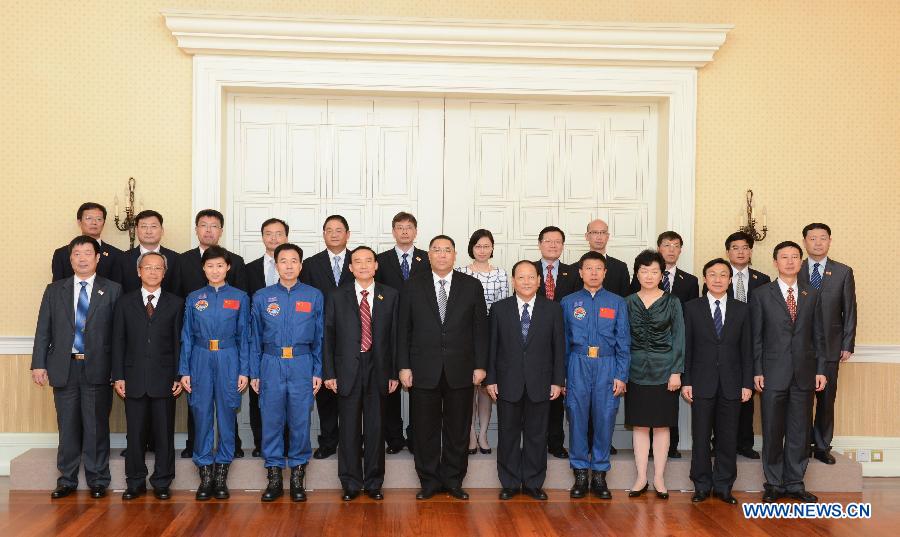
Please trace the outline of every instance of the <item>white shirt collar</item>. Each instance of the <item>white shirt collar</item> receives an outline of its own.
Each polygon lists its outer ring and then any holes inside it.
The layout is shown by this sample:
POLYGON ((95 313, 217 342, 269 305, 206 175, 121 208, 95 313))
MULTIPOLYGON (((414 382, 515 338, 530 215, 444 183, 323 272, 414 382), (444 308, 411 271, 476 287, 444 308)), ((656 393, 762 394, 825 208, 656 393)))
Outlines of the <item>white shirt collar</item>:
POLYGON ((677 265, 672 266, 674 267, 668 268, 669 267, 664 268, 664 272, 667 271, 669 272, 669 277, 672 278, 676 273, 678 269, 677 270, 677 265))
POLYGON ((356 293, 361 297, 360 293, 364 290, 369 292, 369 297, 373 296, 375 283, 373 282, 368 288, 363 288, 360 284, 358 280, 354 280, 354 285, 356 293))
POLYGON ((723 322, 727 305, 728 298, 727 294, 720 299, 715 298, 712 293, 708 291, 707 296, 711 312, 713 315, 716 307, 716 300, 718 300, 720 309, 723 316, 723 322))
POLYGON ((269 255, 268 253, 264 253, 263 257, 264 259, 264 263, 273 263, 275 262, 274 257, 269 255))
POLYGON ((746 281, 749 277, 749 265, 746 266, 742 269, 738 269, 732 265, 731 267, 733 272, 733 275, 732 279, 735 280, 737 276, 738 272, 744 275, 744 280, 746 281))
POLYGON ((155 249, 151 250, 150 250, 146 248, 141 244, 139 244, 139 254, 144 254, 150 252, 154 252, 159 253, 160 251, 160 245, 158 244, 155 249))
POLYGON ((433 279, 436 289, 440 287, 439 281, 443 279, 446 283, 445 285, 445 289, 449 290, 450 284, 451 286, 452 277, 455 271, 451 270, 446 276, 442 277, 438 276, 434 271, 432 271, 433 279))
MULTIPOLYGON (((521 319, 523 305, 527 303, 526 302, 522 300, 520 296, 517 293, 515 294, 518 308, 518 314, 521 319)), ((527 302, 529 306, 528 310, 530 315, 533 317, 535 304, 537 295, 535 295, 527 302)))
MULTIPOLYGON (((152 293, 154 297, 154 301, 153 306, 157 307, 159 302, 159 298, 161 297, 162 292, 161 287, 152 293)), ((142 286, 141 291, 144 306, 145 304, 146 306, 148 297, 151 293, 147 289, 142 286)))
POLYGON ((824 272, 824 268, 828 260, 828 256, 824 256, 821 261, 815 261, 810 257, 807 258, 809 271, 812 272, 814 268, 814 264, 817 263, 819 264, 819 270, 824 272))
POLYGON ((401 249, 398 245, 395 245, 394 249, 402 263, 402 258, 403 254, 407 254, 408 263, 412 261, 413 255, 415 250, 415 246, 411 245, 409 249, 405 251, 401 249))
POLYGON ((797 282, 790 286, 787 284, 779 277, 777 281, 782 294, 786 300, 788 287, 789 288, 793 289, 794 293, 795 300, 797 300, 798 290, 798 286, 797 282))
POLYGON ((332 253, 329 249, 326 248, 326 252, 328 253, 329 258, 329 262, 332 266, 336 257, 341 257, 341 264, 343 264, 346 259, 346 256, 348 251, 346 248, 341 252, 337 254, 332 253))
POLYGON ((84 281, 88 282, 88 290, 90 291, 94 284, 96 277, 96 272, 86 279, 82 279, 75 275, 74 278, 74 285, 76 292, 80 292, 80 283, 78 282, 84 281))

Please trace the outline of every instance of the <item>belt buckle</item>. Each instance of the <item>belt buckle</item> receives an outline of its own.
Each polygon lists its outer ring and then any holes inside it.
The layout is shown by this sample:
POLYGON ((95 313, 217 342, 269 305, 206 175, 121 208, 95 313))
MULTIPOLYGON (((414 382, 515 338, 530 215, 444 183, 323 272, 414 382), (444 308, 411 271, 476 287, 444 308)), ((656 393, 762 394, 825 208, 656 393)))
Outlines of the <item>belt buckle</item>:
POLYGON ((293 352, 293 347, 282 347, 281 350, 281 358, 284 359, 291 359, 294 357, 293 352))
POLYGON ((208 350, 213 351, 219 351, 219 340, 209 340, 208 343, 208 350))
POLYGON ((84 360, 85 358, 85 354, 81 353, 76 353, 72 356, 76 360, 84 360))
POLYGON ((588 357, 593 358, 598 358, 599 356, 599 347, 597 346, 589 346, 588 349, 588 357))

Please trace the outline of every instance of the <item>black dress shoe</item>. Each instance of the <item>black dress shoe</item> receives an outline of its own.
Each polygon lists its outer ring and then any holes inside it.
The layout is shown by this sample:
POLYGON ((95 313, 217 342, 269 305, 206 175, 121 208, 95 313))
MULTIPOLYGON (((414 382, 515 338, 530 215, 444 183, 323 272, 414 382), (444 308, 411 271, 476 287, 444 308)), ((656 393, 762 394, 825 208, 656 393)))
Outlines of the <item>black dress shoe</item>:
POLYGON ((470 448, 472 449, 467 449, 467 455, 474 455, 478 453, 478 448, 470 448))
POLYGON ((548 452, 555 457, 561 459, 569 459, 569 454, 565 447, 560 447, 553 449, 548 449, 548 452))
POLYGON ((516 489, 510 488, 502 488, 499 494, 499 500, 509 500, 511 499, 520 492, 516 489))
POLYGON ((543 489, 539 488, 533 488, 525 487, 523 490, 525 494, 536 500, 546 500, 549 498, 543 489))
POLYGON ((657 490, 655 492, 658 499, 666 500, 669 499, 669 493, 668 491, 662 492, 657 490))
POLYGON ((804 489, 802 489, 798 491, 790 491, 785 493, 785 496, 795 499, 803 503, 815 503, 818 501, 818 497, 809 492, 804 489))
POLYGON ((193 453, 193 449, 192 446, 187 446, 181 451, 180 456, 181 458, 186 459, 192 458, 193 453))
POLYGON ((319 460, 328 458, 336 452, 336 450, 322 447, 317 447, 313 454, 314 458, 319 460))
POLYGON ((760 459, 760 453, 752 449, 738 449, 737 452, 740 455, 749 459, 760 459))
POLYGON ((778 501, 783 495, 777 491, 773 489, 766 489, 761 500, 765 503, 773 503, 778 501))
POLYGON ((122 497, 123 500, 130 500, 135 499, 147 493, 146 487, 139 487, 137 488, 128 488, 123 492, 122 497))
POLYGON ((373 500, 383 500, 384 496, 383 495, 382 489, 378 488, 379 489, 370 489, 366 491, 367 496, 373 500))
POLYGON ((76 487, 69 486, 65 485, 58 485, 51 493, 51 499, 58 499, 63 498, 69 495, 76 490, 76 487))
POLYGON ((479 447, 478 449, 481 454, 485 454, 488 455, 492 453, 492 449, 490 448, 483 448, 479 447))
POLYGON ((359 490, 355 490, 343 489, 342 500, 345 501, 351 501, 359 496, 360 492, 359 490))
POLYGON ((814 458, 826 464, 831 465, 836 464, 836 460, 829 452, 821 451, 814 451, 814 458))
POLYGON ((254 448, 251 452, 251 456, 255 458, 259 458, 261 455, 261 450, 258 448, 254 448))
POLYGON ((125 457, 127 452, 127 449, 122 449, 120 452, 120 456, 123 457, 125 457))
POLYGON ((610 448, 610 454, 613 455, 617 454, 618 452, 618 451, 615 447, 611 445, 610 448))
POLYGON ((243 449, 241 448, 236 448, 234 452, 234 458, 243 458, 245 457, 245 453, 243 449))
POLYGON ((154 496, 158 499, 163 500, 167 500, 171 498, 171 495, 169 487, 159 487, 154 489, 154 496))
POLYGON ((456 499, 463 500, 469 500, 469 494, 464 490, 460 487, 454 487, 448 489, 449 495, 456 499))
POLYGON ((668 458, 673 459, 681 459, 682 457, 681 453, 679 451, 675 450, 670 450, 668 454, 668 458))
POLYGON ((98 485, 91 487, 91 492, 90 494, 92 498, 97 499, 105 497, 107 493, 107 487, 102 485, 98 485))
POLYGON ((638 490, 630 490, 628 493, 628 497, 631 498, 639 497, 644 494, 648 490, 649 486, 649 483, 646 483, 643 488, 642 488, 638 490))
POLYGON ((426 500, 431 498, 435 495, 435 491, 428 489, 422 489, 419 490, 416 494, 416 500, 426 500))
POLYGON ((386 454, 395 454, 400 452, 403 448, 403 446, 389 446, 385 449, 386 454))
POLYGON ((699 503, 705 501, 709 496, 709 491, 703 491, 695 490, 691 500, 694 503, 699 503))
POLYGON ((728 504, 735 505, 738 503, 738 499, 734 498, 730 491, 723 493, 713 492, 713 496, 728 504))

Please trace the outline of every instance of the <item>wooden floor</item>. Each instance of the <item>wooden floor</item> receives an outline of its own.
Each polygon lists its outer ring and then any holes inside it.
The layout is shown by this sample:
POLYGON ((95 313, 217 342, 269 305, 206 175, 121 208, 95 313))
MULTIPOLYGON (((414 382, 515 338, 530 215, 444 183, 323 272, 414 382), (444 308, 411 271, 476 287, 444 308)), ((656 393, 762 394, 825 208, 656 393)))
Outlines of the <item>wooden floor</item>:
MULTIPOLYGON (((195 502, 192 492, 178 491, 171 500, 163 502, 147 496, 124 504, 119 493, 111 493, 106 499, 92 500, 85 491, 61 500, 51 501, 48 493, 8 491, 8 477, 0 479, 0 536, 38 535, 93 536, 187 535, 223 537, 230 535, 376 536, 380 535, 441 536, 547 536, 638 535, 648 537, 668 535, 701 536, 747 536, 778 535, 788 537, 833 535, 859 537, 895 535, 900 523, 900 479, 866 478, 864 492, 820 494, 821 502, 872 502, 872 517, 868 520, 745 520, 739 506, 729 506, 714 499, 695 505, 690 502, 691 494, 673 491, 668 502, 649 496, 629 500, 624 492, 614 491, 614 500, 570 500, 565 491, 552 491, 548 502, 537 502, 521 497, 504 502, 497 499, 497 491, 475 490, 467 503, 439 495, 428 501, 415 501, 413 490, 388 490, 382 503, 363 498, 344 504, 336 491, 313 491, 306 504, 293 504, 284 499, 270 504, 260 504, 258 492, 233 492, 230 501, 195 502)), ((759 501, 760 494, 740 493, 735 496, 742 501, 759 501)))

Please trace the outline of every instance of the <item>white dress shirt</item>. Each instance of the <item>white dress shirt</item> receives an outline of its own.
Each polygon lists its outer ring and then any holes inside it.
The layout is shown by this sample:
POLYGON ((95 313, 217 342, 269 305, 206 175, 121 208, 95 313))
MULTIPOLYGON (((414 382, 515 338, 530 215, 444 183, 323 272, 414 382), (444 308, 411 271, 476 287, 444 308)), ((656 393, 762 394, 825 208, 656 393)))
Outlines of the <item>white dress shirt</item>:
POLYGON ((329 267, 333 269, 334 263, 334 258, 339 257, 341 262, 337 263, 342 270, 349 250, 345 249, 337 254, 332 253, 331 250, 326 249, 329 257, 329 267))
POLYGON ((270 286, 278 282, 279 276, 275 264, 275 259, 267 254, 264 254, 263 259, 264 277, 266 286, 270 286))
MULTIPOLYGON (((81 286, 80 282, 85 281, 87 282, 86 291, 89 305, 96 276, 96 272, 87 279, 83 280, 76 275, 74 276, 73 293, 73 312, 77 312, 78 302, 79 297, 82 286, 81 286)), ((73 347, 72 348, 72 353, 80 352, 73 347)), ((73 320, 75 317, 73 314, 73 320)))
POLYGON ((788 288, 793 289, 793 293, 795 302, 799 300, 798 293, 798 286, 796 282, 790 286, 781 280, 781 278, 778 278, 777 281, 784 299, 787 301, 788 292, 788 288))
POLYGON ((529 314, 532 322, 534 318, 534 307, 536 300, 536 295, 532 297, 530 301, 526 302, 522 300, 520 296, 516 293, 516 297, 518 308, 518 314, 521 322, 523 305, 527 303, 529 307, 528 308, 529 314))
POLYGON ((143 245, 139 244, 139 254, 142 255, 147 253, 150 252, 160 253, 160 245, 158 244, 155 249, 148 249, 143 246, 143 245))
POLYGON ((733 274, 732 279, 732 285, 733 289, 736 288, 739 273, 743 275, 743 285, 746 293, 749 289, 749 278, 750 280, 749 264, 742 269, 738 269, 732 265, 732 270, 733 274))
POLYGON ((677 271, 677 265, 670 268, 666 267, 662 275, 662 279, 668 279, 670 293, 674 289, 674 285, 675 281, 674 279, 677 271), (665 274, 665 270, 669 272, 668 278, 665 274))
POLYGON ((708 292, 707 295, 709 303, 711 315, 714 319, 715 314, 716 304, 717 299, 719 302, 719 306, 722 316, 722 322, 724 326, 725 320, 727 300, 727 292, 723 297, 719 299, 715 298, 711 292, 708 292))
POLYGON ((158 302, 162 292, 161 288, 157 288, 153 293, 142 286, 141 291, 144 306, 146 307, 148 300, 148 296, 152 294, 154 298, 153 299, 153 304, 154 308, 158 308, 158 302))
POLYGON ((396 254, 398 258, 398 262, 402 265, 403 259, 403 255, 407 253, 407 262, 411 268, 413 261, 414 257, 415 249, 414 245, 410 247, 408 251, 403 251, 400 247, 395 245, 394 249, 396 254))
POLYGON ((444 289, 449 300, 450 290, 453 272, 455 271, 451 270, 445 277, 441 277, 432 271, 435 291, 436 297, 439 296, 441 286, 439 282, 442 278, 445 282, 444 289))
POLYGON ((360 305, 362 301, 362 294, 361 294, 364 290, 368 292, 367 299, 368 304, 369 308, 370 318, 373 312, 373 300, 375 299, 374 292, 374 281, 368 288, 364 288, 360 285, 358 281, 355 281, 354 284, 356 295, 356 300, 358 305, 360 305))
POLYGON ((814 264, 817 263, 819 264, 818 273, 819 271, 820 278, 824 279, 825 275, 825 266, 828 260, 827 256, 823 257, 821 261, 815 261, 811 258, 807 258, 809 274, 811 278, 814 268, 814 264))
POLYGON ((550 271, 553 277, 554 282, 558 282, 559 266, 560 260, 558 259, 552 262, 544 258, 541 259, 542 273, 538 276, 546 279, 548 265, 552 263, 552 267, 550 271))

